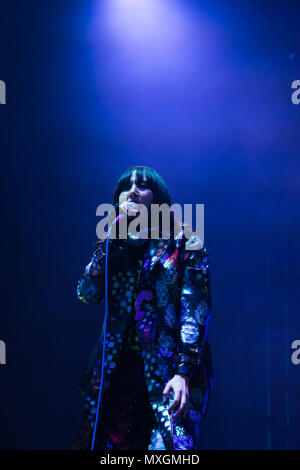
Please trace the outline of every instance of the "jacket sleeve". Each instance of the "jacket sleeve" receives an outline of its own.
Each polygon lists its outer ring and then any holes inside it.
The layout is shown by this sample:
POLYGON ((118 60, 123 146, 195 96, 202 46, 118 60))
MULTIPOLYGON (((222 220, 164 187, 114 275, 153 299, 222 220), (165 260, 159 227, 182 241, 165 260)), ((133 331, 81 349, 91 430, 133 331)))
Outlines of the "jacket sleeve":
MULTIPOLYGON (((106 248, 106 241, 97 242, 97 246, 92 255, 91 260, 85 269, 85 271, 77 284, 77 296, 83 303, 98 305, 104 297, 105 291, 105 262, 106 256, 105 252, 106 248)), ((109 243, 109 265, 116 251, 116 247, 114 243, 109 243)))
POLYGON ((203 247, 198 250, 185 250, 184 259, 184 267, 181 291, 180 318, 180 325, 178 355, 178 359, 176 371, 177 374, 183 374, 191 377, 201 362, 209 324, 211 306, 210 283, 210 268, 206 248, 203 247))

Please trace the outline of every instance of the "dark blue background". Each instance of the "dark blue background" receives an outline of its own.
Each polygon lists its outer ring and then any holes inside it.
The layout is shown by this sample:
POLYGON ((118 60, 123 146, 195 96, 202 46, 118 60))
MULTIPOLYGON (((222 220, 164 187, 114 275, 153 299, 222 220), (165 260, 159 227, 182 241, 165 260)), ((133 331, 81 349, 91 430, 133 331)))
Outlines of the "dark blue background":
POLYGON ((7 104, 0 107, 2 172, 2 263, 0 337, 7 345, 7 364, 0 366, 0 448, 5 449, 36 449, 71 448, 83 406, 77 384, 99 331, 103 308, 88 307, 76 299, 76 282, 89 260, 96 233, 96 207, 103 202, 110 202, 117 179, 126 168, 135 164, 150 165, 163 175, 170 189, 173 202, 205 204, 205 243, 211 253, 213 310, 210 331, 215 380, 213 399, 202 427, 203 449, 294 449, 300 447, 300 367, 291 363, 291 342, 300 338, 299 295, 300 176, 299 145, 300 106, 291 103, 291 83, 300 77, 299 2, 146 0, 58 1, 31 0, 2 4, 0 18, 1 44, 0 77, 7 85, 7 104))

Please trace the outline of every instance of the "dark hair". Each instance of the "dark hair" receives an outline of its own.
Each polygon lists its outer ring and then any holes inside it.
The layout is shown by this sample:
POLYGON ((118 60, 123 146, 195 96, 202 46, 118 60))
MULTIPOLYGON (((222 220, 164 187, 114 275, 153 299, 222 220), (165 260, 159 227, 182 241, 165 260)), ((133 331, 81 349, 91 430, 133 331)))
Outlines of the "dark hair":
POLYGON ((161 204, 166 203, 169 205, 171 205, 169 192, 166 184, 161 176, 152 168, 144 166, 134 166, 127 169, 121 176, 118 182, 114 192, 113 204, 117 204, 119 201, 119 197, 121 193, 125 190, 127 190, 130 183, 130 179, 135 169, 136 171, 136 178, 137 182, 143 180, 144 171, 147 182, 147 185, 153 193, 153 204, 161 204))
MULTIPOLYGON (((165 203, 171 206, 171 200, 168 188, 162 177, 152 168, 145 166, 132 166, 125 171, 121 176, 114 191, 113 204, 116 205, 119 201, 119 197, 122 192, 129 189, 128 188, 131 184, 130 179, 135 169, 136 171, 136 181, 138 182, 143 181, 144 171, 147 182, 147 186, 153 193, 153 199, 152 204, 161 204, 165 203)), ((183 224, 176 219, 172 211, 170 214, 171 219, 170 230, 171 237, 174 237, 174 229, 176 226, 178 231, 183 228, 183 224)), ((161 226, 160 224, 159 231, 161 236, 161 226)), ((150 217, 149 219, 149 227, 150 225, 150 217)), ((161 225, 161 219, 160 220, 161 225)))

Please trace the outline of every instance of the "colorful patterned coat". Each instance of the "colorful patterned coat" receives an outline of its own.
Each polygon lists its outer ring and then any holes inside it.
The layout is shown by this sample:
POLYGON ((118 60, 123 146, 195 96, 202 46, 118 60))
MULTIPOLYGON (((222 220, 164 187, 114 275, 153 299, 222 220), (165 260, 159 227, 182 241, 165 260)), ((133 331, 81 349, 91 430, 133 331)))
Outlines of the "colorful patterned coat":
MULTIPOLYGON (((143 358, 145 382, 148 390, 150 402, 155 418, 156 427, 152 429, 151 440, 148 450, 199 449, 200 443, 199 433, 201 421, 205 416, 212 389, 212 364, 207 334, 211 305, 209 278, 209 265, 206 248, 199 248, 199 239, 194 237, 187 241, 183 231, 174 239, 150 239, 148 248, 143 257, 138 279, 119 262, 123 248, 115 241, 109 241, 108 296, 108 312, 105 355, 101 403, 109 396, 111 378, 120 357, 122 339, 126 333, 129 315, 134 315, 138 338, 143 358), (172 393, 168 403, 163 403, 163 391, 166 384, 177 373, 189 375, 189 408, 184 418, 180 416, 174 421, 167 409, 173 398, 172 393), (126 309, 126 300, 131 293, 135 294, 134 311, 130 311, 130 307, 126 309), (186 249, 193 246, 199 249, 186 249)), ((81 380, 81 388, 85 401, 83 414, 75 444, 73 449, 90 449, 95 421, 101 371, 103 331, 91 355, 88 367, 81 380)), ((106 242, 99 242, 83 275, 79 281, 77 291, 79 299, 88 304, 99 304, 104 297, 105 259, 106 242)))

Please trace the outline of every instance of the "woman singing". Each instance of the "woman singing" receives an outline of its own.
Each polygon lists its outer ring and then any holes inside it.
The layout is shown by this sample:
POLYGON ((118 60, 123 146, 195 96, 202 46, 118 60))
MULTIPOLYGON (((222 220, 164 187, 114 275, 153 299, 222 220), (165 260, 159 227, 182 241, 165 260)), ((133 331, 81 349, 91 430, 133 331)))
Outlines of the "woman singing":
MULTIPOLYGON (((200 424, 206 413, 212 387, 212 366, 207 334, 211 305, 209 278, 209 264, 206 250, 197 236, 188 237, 184 224, 175 232, 173 223, 168 239, 159 231, 160 237, 151 239, 151 225, 148 230, 148 239, 133 235, 128 229, 127 238, 108 239, 107 278, 107 321, 91 355, 88 367, 81 380, 81 390, 84 396, 84 404, 82 417, 73 449, 122 450, 179 450, 200 448, 200 424)), ((151 204, 171 204, 167 185, 156 171, 148 167, 136 166, 127 170, 119 179, 114 195, 114 204, 118 206, 117 225, 124 214, 128 217, 128 224, 139 215, 138 205, 143 204, 150 212, 151 204)), ((103 240, 97 243, 90 262, 78 283, 77 294, 80 300, 86 303, 98 305, 105 297, 105 274, 107 242, 103 240)))

